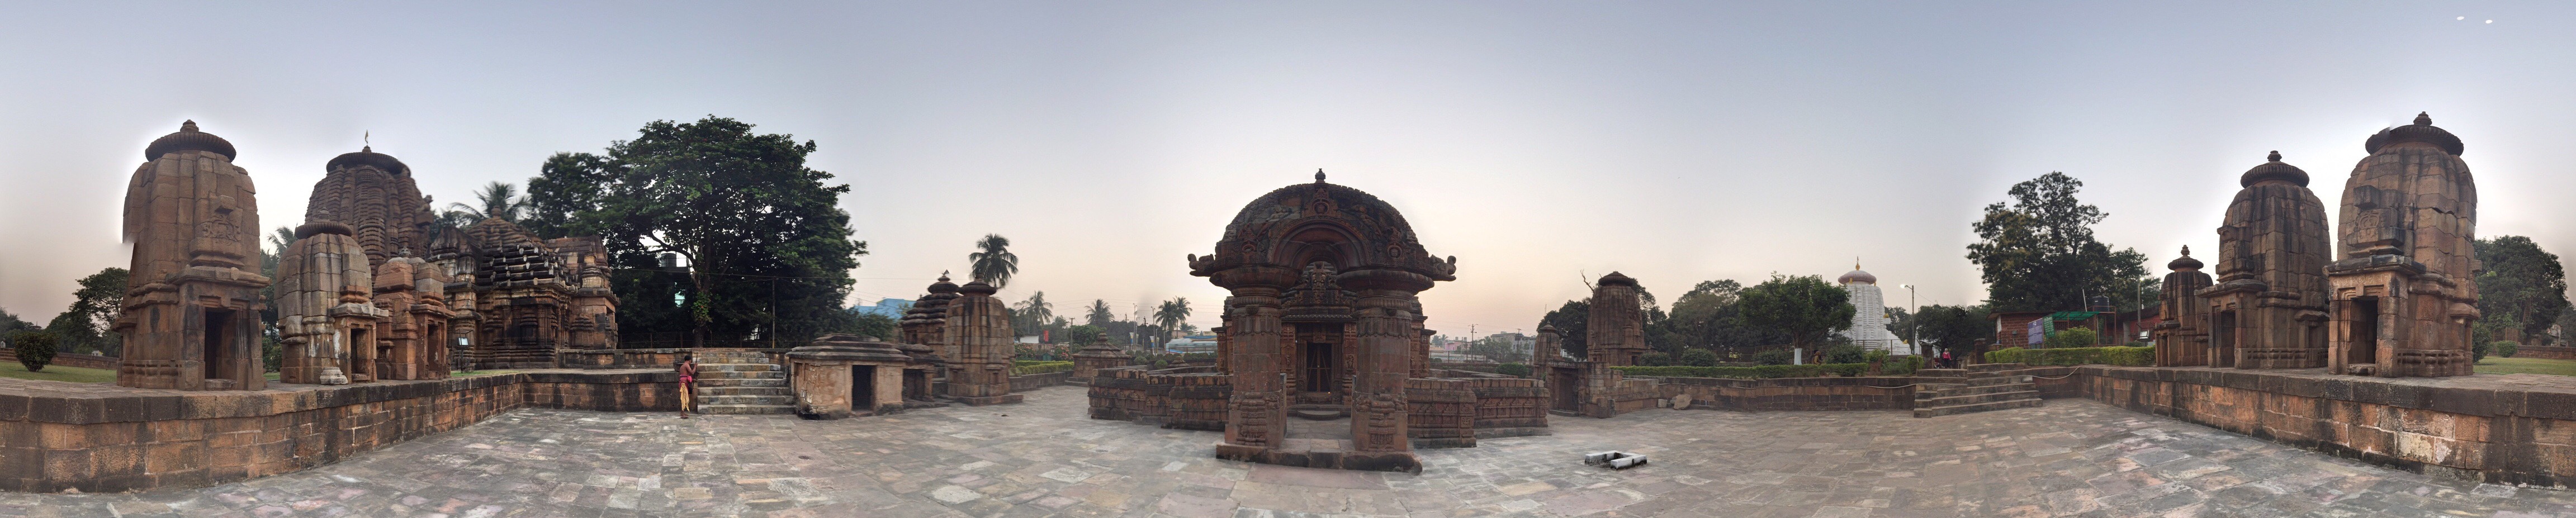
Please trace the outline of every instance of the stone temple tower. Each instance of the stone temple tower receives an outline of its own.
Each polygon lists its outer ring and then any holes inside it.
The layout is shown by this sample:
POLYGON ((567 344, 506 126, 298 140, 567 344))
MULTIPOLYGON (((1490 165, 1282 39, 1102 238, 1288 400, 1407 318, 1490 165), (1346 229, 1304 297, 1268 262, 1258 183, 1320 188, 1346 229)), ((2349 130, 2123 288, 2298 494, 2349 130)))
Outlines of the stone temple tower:
POLYGON ((365 254, 348 225, 330 221, 311 221, 295 229, 296 240, 281 252, 278 271, 281 282, 277 295, 280 334, 282 338, 281 382, 304 384, 342 384, 373 379, 375 341, 390 313, 371 304, 374 282, 365 254))
POLYGON ((143 153, 148 161, 133 172, 123 209, 123 235, 133 249, 127 296, 113 330, 123 336, 124 352, 116 383, 128 387, 192 390, 255 390, 264 388, 260 347, 260 292, 271 280, 245 268, 258 258, 259 221, 253 184, 246 170, 231 163, 236 151, 227 140, 201 131, 189 120, 176 132, 154 140, 143 153))
POLYGON ((1587 323, 1587 354, 1590 360, 1611 366, 1637 365, 1640 356, 1649 349, 1643 338, 1643 318, 1638 280, 1613 272, 1598 279, 1591 299, 1587 323))
POLYGON ((1877 279, 1874 275, 1860 269, 1860 265, 1856 261, 1854 270, 1839 277, 1836 281, 1847 293, 1848 303, 1855 308, 1850 328, 1841 333, 1855 344, 1866 349, 1886 351, 1896 354, 1904 353, 1901 340, 1887 329, 1888 321, 1881 288, 1875 284, 1877 279))
POLYGON ((2358 163, 2345 187, 2338 222, 2338 244, 2343 257, 2326 268, 2332 296, 2329 372, 2383 377, 2471 375, 2470 328, 2480 318, 2474 274, 2479 268, 2472 251, 2477 200, 2473 176, 2460 156, 2465 149, 2459 137, 2432 125, 2428 114, 2419 114, 2412 125, 2389 128, 2369 138, 2364 147, 2370 154, 2358 163))
POLYGON ((2255 369, 2311 368, 2325 366, 2326 290, 2323 270, 2331 255, 2323 203, 2307 187, 2309 176, 2298 168, 2282 162, 2279 152, 2272 152, 2265 163, 2248 170, 2240 179, 2241 189, 2233 199, 2218 233, 2221 240, 2217 284, 2198 293, 2208 305, 2201 328, 2209 334, 2209 366, 2255 369))
POLYGON ((2203 326, 2208 305, 2196 293, 2213 285, 2212 277, 2200 271, 2204 263, 2191 257, 2189 247, 2181 248, 2181 256, 2168 264, 2170 273, 2163 278, 2160 296, 2160 311, 2164 318, 2151 331, 2155 347, 2157 366, 2207 366, 2211 360, 2208 351, 2208 332, 2203 326))

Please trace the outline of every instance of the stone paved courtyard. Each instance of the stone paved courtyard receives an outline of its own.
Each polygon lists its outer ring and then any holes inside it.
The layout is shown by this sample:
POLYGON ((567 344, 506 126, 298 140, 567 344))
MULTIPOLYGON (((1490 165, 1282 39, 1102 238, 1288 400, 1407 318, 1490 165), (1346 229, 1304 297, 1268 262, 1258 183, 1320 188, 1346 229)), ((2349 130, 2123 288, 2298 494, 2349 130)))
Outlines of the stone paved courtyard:
POLYGON ((808 422, 787 416, 709 416, 683 421, 672 415, 522 409, 450 433, 389 447, 336 465, 238 484, 137 494, 0 494, 0 516, 326 516, 382 517, 661 516, 829 517, 1048 516, 1314 517, 1329 516, 1728 516, 1732 517, 2131 516, 2576 517, 2576 493, 2461 483, 2375 467, 2081 400, 2050 400, 2042 407, 1918 420, 1898 411, 1783 413, 1648 410, 1613 419, 1555 418, 1555 436, 1488 440, 1478 449, 1426 450, 1424 475, 1326 471, 1225 462, 1206 457, 1216 434, 1087 420, 1081 387, 1053 387, 1030 392, 1027 405, 932 409, 879 418, 808 422), (1616 472, 1581 466, 1578 453, 1616 448, 1650 453, 1652 465, 1616 472))

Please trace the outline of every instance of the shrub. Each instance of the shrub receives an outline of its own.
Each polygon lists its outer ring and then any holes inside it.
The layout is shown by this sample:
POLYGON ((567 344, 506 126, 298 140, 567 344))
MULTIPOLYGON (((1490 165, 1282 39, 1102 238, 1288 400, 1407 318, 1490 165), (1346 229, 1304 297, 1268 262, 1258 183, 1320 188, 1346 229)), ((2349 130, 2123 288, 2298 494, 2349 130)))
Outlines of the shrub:
POLYGON ((1718 359, 1713 352, 1703 349, 1690 349, 1682 352, 1679 357, 1679 364, 1688 366, 1711 367, 1717 365, 1718 359))
POLYGON ((1640 356, 1638 361, 1641 365, 1652 366, 1664 366, 1671 365, 1670 359, 1670 355, 1662 352, 1648 352, 1640 356))
POLYGON ((1024 361, 1016 361, 1014 366, 1010 370, 1010 375, 1019 376, 1069 371, 1074 370, 1074 361, 1039 361, 1033 362, 1022 360, 1024 361))
POLYGON ((1619 366, 1609 367, 1634 376, 1725 378, 1750 379, 1787 378, 1795 377, 1858 376, 1865 372, 1867 364, 1861 363, 1838 364, 1770 365, 1751 367, 1645 366, 1619 366))
POLYGON ((15 353, 21 364, 30 372, 40 371, 54 359, 59 341, 54 333, 47 331, 22 331, 12 332, 9 336, 9 342, 15 349, 15 353))
POLYGON ((1992 351, 1985 353, 1985 359, 1986 363, 2023 363, 2023 354, 2025 349, 2017 347, 1992 351))
POLYGON ((1793 362, 1794 356, 1791 352, 1784 350, 1770 350, 1756 353, 1752 356, 1754 363, 1766 366, 1788 365, 1793 362))
POLYGON ((2043 346, 2050 349, 2063 348, 2086 348, 2093 347, 2098 344, 2099 336, 2094 330, 2083 328, 2072 328, 2049 333, 2043 342, 2043 346))
POLYGON ((1857 345, 1841 344, 1828 347, 1823 351, 1824 363, 1832 364, 1847 363, 1865 363, 1866 355, 1868 350, 1857 345))
POLYGON ((1532 370, 1530 366, 1526 364, 1516 363, 1504 363, 1496 366, 1496 373, 1500 374, 1523 377, 1531 376, 1532 370))
POLYGON ((2513 357, 2518 351, 2519 344, 2512 341, 2497 341, 2491 346, 2493 354, 2499 357, 2513 357))
POLYGON ((1892 361, 1883 362, 1880 373, 1888 375, 1903 375, 1910 374, 1925 367, 1929 361, 1924 357, 1916 355, 1897 357, 1892 361))
POLYGON ((1883 362, 1892 357, 1892 353, 1884 350, 1868 350, 1864 355, 1864 362, 1883 362))

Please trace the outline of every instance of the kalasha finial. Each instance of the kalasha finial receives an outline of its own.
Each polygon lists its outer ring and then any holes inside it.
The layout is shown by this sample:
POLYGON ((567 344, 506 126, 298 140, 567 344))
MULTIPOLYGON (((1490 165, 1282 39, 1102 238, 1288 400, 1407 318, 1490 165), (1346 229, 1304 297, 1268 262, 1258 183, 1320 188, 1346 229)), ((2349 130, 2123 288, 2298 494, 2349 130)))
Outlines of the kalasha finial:
POLYGON ((2270 152, 2267 158, 2268 162, 2280 162, 2282 158, 2281 154, 2276 150, 2270 152))
POLYGON ((2181 255, 2188 258, 2190 253, 2188 245, 2181 246, 2181 255))
POLYGON ((180 129, 181 132, 198 132, 199 130, 197 124, 192 121, 194 120, 185 120, 180 129))
POLYGON ((2427 126, 2431 125, 2431 120, 2429 117, 2429 112, 2419 112, 2419 115, 2414 119, 2413 123, 2416 125, 2420 125, 2427 126))
POLYGON ((943 270, 942 274, 938 279, 939 282, 950 282, 949 271, 943 270))
POLYGON ((1315 176, 1316 183, 1325 183, 1326 176, 1323 169, 1319 168, 1315 176))

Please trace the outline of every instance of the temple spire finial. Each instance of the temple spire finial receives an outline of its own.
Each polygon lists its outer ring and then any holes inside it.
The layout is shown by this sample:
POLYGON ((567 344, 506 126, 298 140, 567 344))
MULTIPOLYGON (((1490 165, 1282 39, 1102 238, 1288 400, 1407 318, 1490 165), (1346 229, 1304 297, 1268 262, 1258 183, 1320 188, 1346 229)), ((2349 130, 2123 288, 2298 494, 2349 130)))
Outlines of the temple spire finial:
POLYGON ((371 152, 371 131, 364 131, 362 134, 362 152, 371 152))
POLYGON ((2268 154, 2267 160, 2271 162, 2279 162, 2282 160, 2282 156, 2276 149, 2268 154))
POLYGON ((2181 246, 2181 255, 2188 258, 2190 253, 2188 245, 2181 246))
POLYGON ((192 119, 183 121, 180 131, 185 132, 194 132, 199 131, 196 122, 195 124, 192 119))
POLYGON ((2424 125, 2428 126, 2432 124, 2431 120, 2429 117, 2429 112, 2419 112, 2419 115, 2412 121, 2416 125, 2424 125))
POLYGON ((1315 177, 1316 183, 1325 183, 1326 176, 1323 169, 1319 168, 1316 173, 1315 177))

